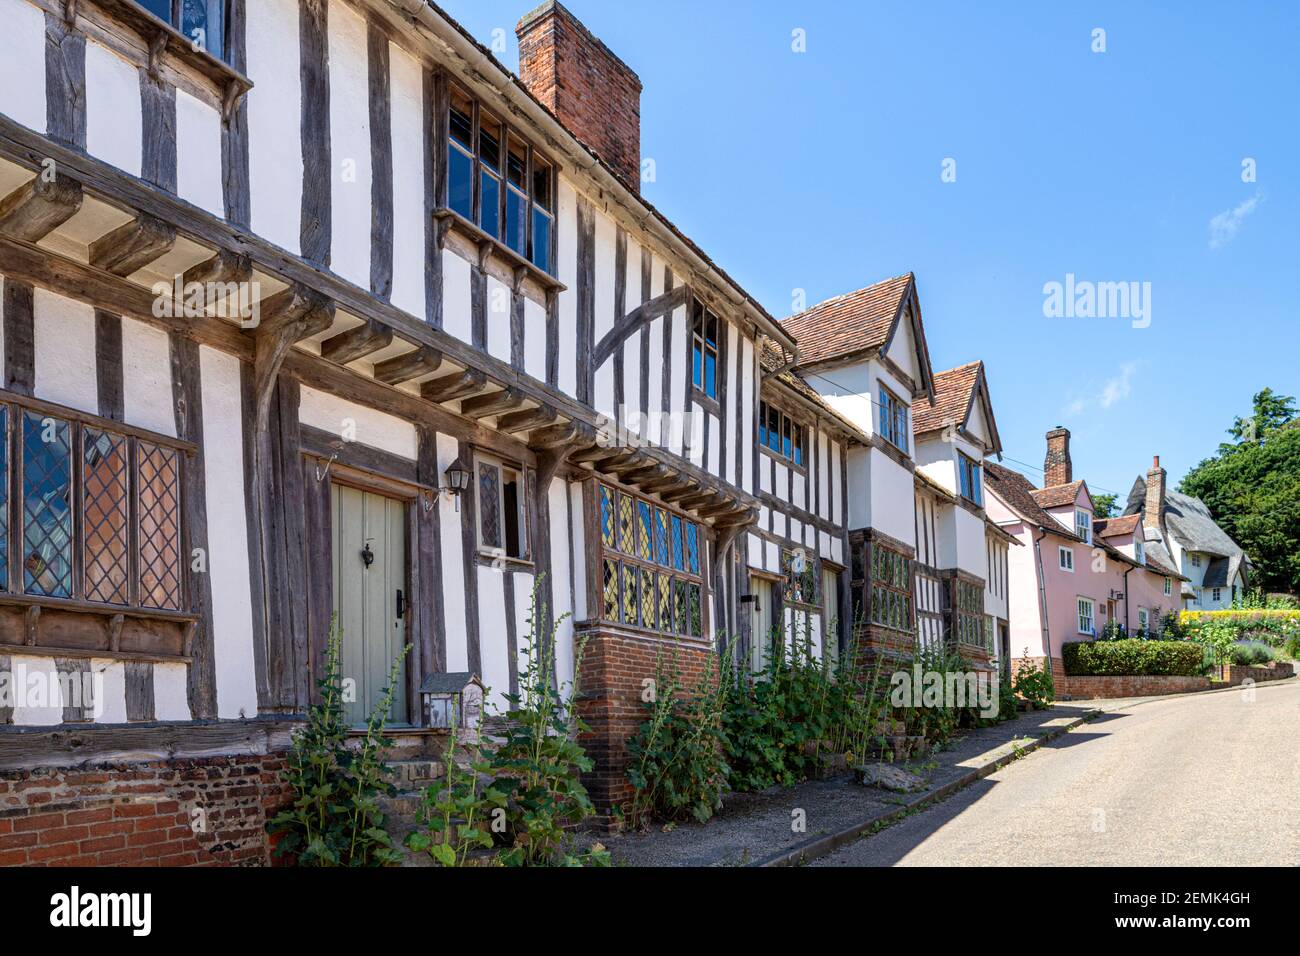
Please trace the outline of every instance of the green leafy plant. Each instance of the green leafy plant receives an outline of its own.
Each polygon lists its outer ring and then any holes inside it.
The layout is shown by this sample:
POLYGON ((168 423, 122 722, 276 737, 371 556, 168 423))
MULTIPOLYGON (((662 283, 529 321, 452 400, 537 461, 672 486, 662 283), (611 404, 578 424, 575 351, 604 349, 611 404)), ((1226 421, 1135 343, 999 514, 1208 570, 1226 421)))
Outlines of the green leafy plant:
POLYGON ((1062 657, 1067 675, 1083 676, 1130 675, 1157 675, 1196 676, 1202 671, 1203 655, 1201 648, 1193 642, 1149 640, 1131 638, 1107 642, 1069 642, 1062 646, 1062 657))
MULTIPOLYGON (((1013 684, 1016 693, 1027 701, 1034 710, 1044 709, 1050 706, 1055 699, 1054 681, 1049 666, 1046 661, 1042 667, 1028 660, 1028 647, 1024 654, 1026 659, 1020 666, 1015 676, 1013 684)), ((1103 646, 1112 646, 1110 641, 1103 646)))
POLYGON ((628 817, 633 826, 640 827, 651 817, 671 821, 692 817, 704 823, 719 809, 729 770, 723 756, 726 743, 721 722, 731 681, 722 675, 731 671, 731 655, 709 655, 708 664, 693 688, 683 688, 675 655, 670 660, 661 654, 657 662, 654 692, 646 704, 646 719, 627 743, 629 760, 627 775, 636 790, 628 817))
POLYGON ((292 804, 269 821, 266 829, 276 838, 274 855, 306 867, 352 867, 392 865, 401 859, 384 827, 385 819, 378 800, 394 792, 385 758, 390 742, 382 733, 391 710, 402 661, 411 648, 408 644, 393 662, 384 691, 368 717, 362 737, 352 741, 345 713, 341 659, 341 633, 335 620, 328 639, 324 674, 318 682, 321 701, 310 708, 306 726, 295 733, 285 776, 294 796, 292 804))
POLYGON ((1235 666, 1258 666, 1270 664, 1276 659, 1276 652, 1268 644, 1257 641, 1236 641, 1229 650, 1230 661, 1235 666))

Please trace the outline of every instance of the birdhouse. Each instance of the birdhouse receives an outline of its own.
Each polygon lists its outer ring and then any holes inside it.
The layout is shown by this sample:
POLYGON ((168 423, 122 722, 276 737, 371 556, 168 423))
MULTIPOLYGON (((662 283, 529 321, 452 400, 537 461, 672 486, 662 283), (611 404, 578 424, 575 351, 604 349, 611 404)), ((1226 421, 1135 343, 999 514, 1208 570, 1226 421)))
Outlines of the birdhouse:
POLYGON ((444 729, 466 729, 477 732, 482 719, 485 688, 477 676, 469 672, 429 674, 420 686, 421 699, 428 718, 428 727, 444 729))

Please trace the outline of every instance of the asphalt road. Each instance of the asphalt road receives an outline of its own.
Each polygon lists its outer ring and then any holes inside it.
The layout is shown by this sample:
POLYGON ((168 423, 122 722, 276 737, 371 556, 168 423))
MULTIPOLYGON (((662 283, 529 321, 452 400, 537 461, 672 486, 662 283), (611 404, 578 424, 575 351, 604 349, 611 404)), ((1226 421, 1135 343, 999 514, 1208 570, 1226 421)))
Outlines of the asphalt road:
POLYGON ((1145 702, 1107 715, 1064 736, 941 803, 811 864, 816 866, 1107 865, 1255 866, 1300 865, 1300 682, 1254 687, 1254 700, 1241 690, 1145 702))

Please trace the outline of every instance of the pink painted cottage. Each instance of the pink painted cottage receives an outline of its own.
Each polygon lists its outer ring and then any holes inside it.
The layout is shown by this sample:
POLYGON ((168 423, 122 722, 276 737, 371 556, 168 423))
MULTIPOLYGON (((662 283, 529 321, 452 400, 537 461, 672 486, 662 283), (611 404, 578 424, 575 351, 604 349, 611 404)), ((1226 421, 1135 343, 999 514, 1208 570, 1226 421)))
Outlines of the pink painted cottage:
POLYGON ((1143 529, 1138 515, 1096 520, 1092 499, 1085 481, 1073 479, 1068 430, 1059 427, 1047 433, 1044 488, 1036 488, 1024 475, 991 462, 985 462, 988 517, 1026 547, 1012 548, 1009 556, 1010 596, 1008 611, 1012 662, 1027 658, 1038 664, 1049 658, 1059 687, 1064 677, 1061 649, 1064 643, 1096 639, 1110 623, 1121 626, 1130 634, 1158 630, 1166 614, 1178 611, 1182 576, 1145 552, 1143 529))

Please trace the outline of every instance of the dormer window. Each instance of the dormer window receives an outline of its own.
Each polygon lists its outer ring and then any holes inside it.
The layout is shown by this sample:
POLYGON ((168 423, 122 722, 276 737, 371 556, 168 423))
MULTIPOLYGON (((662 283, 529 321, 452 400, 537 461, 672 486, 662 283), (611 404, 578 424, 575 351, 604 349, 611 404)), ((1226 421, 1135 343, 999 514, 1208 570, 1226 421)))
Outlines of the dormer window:
POLYGON ((1092 544, 1092 517, 1091 513, 1083 509, 1076 509, 1075 514, 1075 528, 1076 534, 1085 544, 1092 544))
POLYGON ((982 496, 981 469, 980 464, 966 455, 959 452, 958 457, 960 488, 962 497, 979 506, 983 505, 982 496))
POLYGON ((185 36, 196 49, 202 49, 217 59, 225 60, 226 7, 227 0, 137 0, 140 6, 185 36))
POLYGON ((1201 567, 1201 559, 1199 554, 1192 554, 1190 557, 1191 565, 1198 568, 1201 567))
POLYGON ((909 447, 908 406, 882 385, 880 389, 880 430, 883 437, 900 450, 907 454, 909 447))
POLYGON ((804 426, 794 421, 782 411, 766 402, 760 402, 759 441, 761 446, 802 468, 806 462, 806 434, 804 426))
POLYGON ((1135 559, 1140 564, 1145 564, 1145 554, 1144 545, 1142 541, 1135 541, 1135 559))

